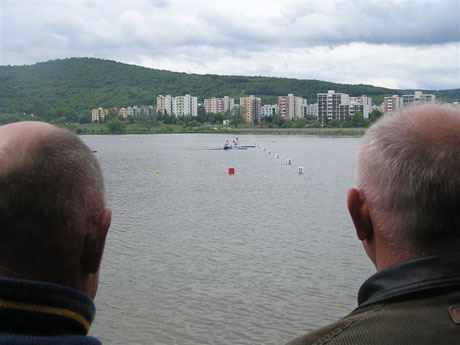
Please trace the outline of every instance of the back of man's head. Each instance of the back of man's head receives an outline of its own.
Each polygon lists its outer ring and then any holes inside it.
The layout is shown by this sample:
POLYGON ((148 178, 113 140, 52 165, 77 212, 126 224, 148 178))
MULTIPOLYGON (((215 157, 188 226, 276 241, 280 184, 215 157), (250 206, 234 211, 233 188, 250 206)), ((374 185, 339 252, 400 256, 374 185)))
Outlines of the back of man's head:
POLYGON ((388 246, 405 253, 405 257, 415 257, 455 251, 460 251, 460 112, 452 107, 446 106, 425 105, 406 109, 387 115, 372 127, 368 131, 363 139, 358 157, 357 172, 358 188, 365 196, 373 210, 380 233, 388 246))
POLYGON ((83 253, 88 236, 88 230, 104 210, 104 193, 103 179, 99 165, 94 155, 79 138, 67 131, 46 124, 20 123, 0 127, 0 223, 0 265, 19 277, 36 280, 50 281, 78 288, 76 275, 81 274, 80 269, 83 253))

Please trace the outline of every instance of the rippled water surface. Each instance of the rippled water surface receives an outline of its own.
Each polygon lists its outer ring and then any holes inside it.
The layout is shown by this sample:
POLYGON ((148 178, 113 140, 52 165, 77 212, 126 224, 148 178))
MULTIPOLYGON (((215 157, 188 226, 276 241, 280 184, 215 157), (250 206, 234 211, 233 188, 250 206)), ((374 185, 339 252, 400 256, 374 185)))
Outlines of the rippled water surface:
POLYGON ((247 145, 258 144, 265 148, 226 151, 209 149, 216 148, 232 137, 227 135, 178 134, 167 135, 85 136, 81 137, 96 153, 105 174, 108 206, 113 210, 113 223, 109 235, 101 271, 99 291, 96 299, 97 315, 91 332, 106 344, 283 344, 293 338, 335 320, 351 311, 356 305, 357 290, 362 281, 374 271, 355 236, 346 208, 346 191, 353 183, 354 157, 360 138, 327 138, 284 136, 239 136, 240 144, 247 145), (228 176, 228 167, 235 167, 235 175, 228 176), (305 167, 303 176, 296 173, 299 166, 305 167), (291 159, 292 165, 285 165, 285 159, 291 159))

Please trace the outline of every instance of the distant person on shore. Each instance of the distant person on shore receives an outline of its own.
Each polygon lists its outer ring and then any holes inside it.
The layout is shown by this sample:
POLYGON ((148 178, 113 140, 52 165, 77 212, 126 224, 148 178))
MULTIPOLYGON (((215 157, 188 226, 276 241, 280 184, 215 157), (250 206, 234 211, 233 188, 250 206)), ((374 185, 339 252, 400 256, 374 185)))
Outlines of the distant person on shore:
POLYGON ((348 207, 358 238, 378 271, 361 286, 358 295, 358 307, 352 313, 336 322, 292 341, 288 345, 325 344, 373 344, 429 344, 460 345, 460 111, 446 106, 425 105, 387 115, 368 130, 362 141, 357 163, 357 187, 348 191, 348 207))
POLYGON ((0 344, 101 344, 96 338, 87 336, 95 311, 93 302, 98 286, 98 275, 107 233, 111 220, 111 211, 104 207, 104 188, 102 174, 95 156, 79 138, 69 132, 41 122, 21 122, 0 126, 0 344))

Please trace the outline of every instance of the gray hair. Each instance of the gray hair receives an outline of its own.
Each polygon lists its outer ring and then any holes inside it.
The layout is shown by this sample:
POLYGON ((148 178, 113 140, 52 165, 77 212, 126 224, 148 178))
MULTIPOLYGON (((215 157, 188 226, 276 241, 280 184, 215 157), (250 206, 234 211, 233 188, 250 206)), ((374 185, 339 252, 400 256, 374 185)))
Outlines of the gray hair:
POLYGON ((75 232, 96 210, 104 207, 104 189, 102 173, 98 163, 93 153, 89 149, 78 137, 67 131, 57 129, 33 142, 34 147, 29 150, 30 158, 27 163, 6 174, 0 176, 0 256, 4 258, 14 258, 22 260, 46 260, 46 255, 52 261, 52 253, 56 251, 64 252, 68 250, 75 238, 75 232), (25 258, 17 258, 21 254, 25 258))
POLYGON ((405 251, 406 255, 413 256, 436 254, 440 252, 460 249, 460 112, 452 107, 446 106, 425 105, 406 109, 387 115, 368 130, 362 141, 357 164, 357 176, 358 188, 366 197, 375 213, 378 225, 385 241, 394 248, 405 251))

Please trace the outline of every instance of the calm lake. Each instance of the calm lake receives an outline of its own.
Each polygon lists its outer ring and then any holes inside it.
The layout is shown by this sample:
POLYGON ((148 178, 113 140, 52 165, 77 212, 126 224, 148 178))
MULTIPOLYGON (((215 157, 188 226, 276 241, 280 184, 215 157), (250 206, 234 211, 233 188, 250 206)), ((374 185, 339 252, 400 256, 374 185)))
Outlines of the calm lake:
POLYGON ((374 270, 355 235, 346 207, 346 192, 354 183, 354 162, 360 138, 322 138, 302 136, 239 136, 240 144, 262 146, 245 150, 212 150, 235 138, 230 135, 198 134, 162 135, 86 136, 81 137, 96 153, 104 172, 108 205, 113 211, 113 222, 108 238, 101 271, 100 284, 96 300, 97 312, 91 333, 107 344, 281 344, 349 313, 355 306, 358 287, 374 270), (304 174, 298 175, 297 167, 304 167, 304 174), (230 167, 235 169, 235 175, 227 175, 230 167), (285 165, 285 159, 291 159, 292 165, 285 165))

